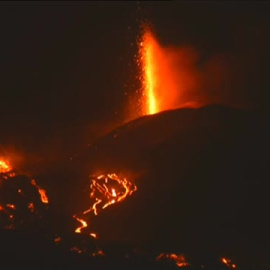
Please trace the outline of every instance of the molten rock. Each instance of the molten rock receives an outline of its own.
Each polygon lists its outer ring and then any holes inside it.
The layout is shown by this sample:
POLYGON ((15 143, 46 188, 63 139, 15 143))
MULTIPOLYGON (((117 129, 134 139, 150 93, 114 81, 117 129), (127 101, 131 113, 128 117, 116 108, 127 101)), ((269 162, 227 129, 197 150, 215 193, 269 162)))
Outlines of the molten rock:
POLYGON ((71 162, 75 167, 80 166, 90 173, 109 171, 121 172, 129 177, 130 182, 136 182, 138 190, 130 199, 100 215, 96 225, 105 239, 115 241, 125 241, 150 244, 155 247, 182 247, 186 250, 211 252, 240 250, 245 255, 250 252, 254 256, 262 251, 267 242, 268 229, 270 225, 266 214, 270 203, 268 194, 269 186, 268 181, 269 177, 268 160, 270 150, 268 121, 266 116, 243 110, 219 106, 209 106, 198 109, 179 109, 139 118, 115 130, 91 146, 85 155, 71 162), (261 246, 260 251, 251 248, 261 246))
POLYGON ((7 167, 3 165, 5 161, 1 161, 3 166, 1 166, 0 179, 0 229, 27 229, 25 228, 34 229, 38 227, 36 223, 40 223, 45 214, 46 214, 48 201, 45 190, 44 190, 38 186, 35 180, 28 177, 24 175, 18 174, 12 170, 10 166, 7 167))

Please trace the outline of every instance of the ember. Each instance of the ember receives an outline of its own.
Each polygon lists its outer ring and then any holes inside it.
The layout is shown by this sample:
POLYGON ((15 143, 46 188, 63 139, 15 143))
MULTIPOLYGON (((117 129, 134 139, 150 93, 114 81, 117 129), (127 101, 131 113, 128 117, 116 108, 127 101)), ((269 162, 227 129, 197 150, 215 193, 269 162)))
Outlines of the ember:
POLYGON ((186 258, 184 254, 179 254, 179 255, 172 253, 170 254, 162 253, 155 259, 158 261, 166 259, 169 260, 174 261, 176 265, 180 268, 181 267, 186 267, 191 265, 188 263, 186 258))
POLYGON ((56 237, 54 240, 55 243, 58 244, 62 241, 62 238, 60 237, 56 237))
POLYGON ((31 182, 32 186, 33 185, 37 188, 40 195, 41 201, 46 204, 50 203, 49 202, 48 198, 46 194, 46 191, 37 185, 36 181, 33 179, 31 182))
POLYGON ((97 234, 95 233, 90 233, 90 236, 94 238, 97 238, 97 234))
POLYGON ((230 259, 226 258, 222 257, 224 258, 221 258, 221 262, 227 266, 228 267, 234 269, 236 269, 236 265, 232 263, 230 259))
POLYGON ((77 218, 79 217, 73 216, 76 220, 80 222, 82 225, 75 230, 76 233, 81 233, 81 229, 87 227, 88 226, 86 221, 85 221, 82 219, 77 218))
POLYGON ((12 168, 9 164, 9 163, 2 159, 0 159, 0 174, 5 173, 7 173, 11 171, 12 169, 12 168))
POLYGON ((79 254, 83 253, 83 251, 79 248, 76 246, 75 246, 71 248, 70 251, 75 252, 79 254))
POLYGON ((15 172, 14 174, 13 169, 11 166, 8 161, 5 160, 0 158, 0 180, 5 180, 9 178, 10 177, 11 177, 15 176, 15 172))
POLYGON ((32 212, 34 212, 35 209, 34 204, 33 202, 32 202, 28 204, 28 209, 32 212))

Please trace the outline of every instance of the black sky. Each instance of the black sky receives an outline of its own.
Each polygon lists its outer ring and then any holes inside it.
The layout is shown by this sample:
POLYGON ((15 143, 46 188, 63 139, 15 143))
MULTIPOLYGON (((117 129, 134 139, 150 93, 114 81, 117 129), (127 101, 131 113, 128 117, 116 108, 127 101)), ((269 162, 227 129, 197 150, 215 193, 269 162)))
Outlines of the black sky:
POLYGON ((128 100, 124 93, 133 94, 137 86, 134 58, 140 23, 143 19, 151 22, 162 44, 180 46, 184 44, 195 48, 199 51, 201 64, 215 54, 230 55, 237 63, 236 84, 237 91, 228 90, 229 94, 237 92, 237 98, 257 109, 268 111, 269 63, 270 4, 266 2, 188 2, 175 1, 157 2, 122 2, 1 2, 0 7, 0 31, 1 35, 0 50, 0 119, 1 123, 0 145, 5 146, 15 145, 15 147, 24 151, 37 151, 41 149, 75 150, 78 145, 85 144, 100 133, 105 127, 125 120, 123 114, 128 100))

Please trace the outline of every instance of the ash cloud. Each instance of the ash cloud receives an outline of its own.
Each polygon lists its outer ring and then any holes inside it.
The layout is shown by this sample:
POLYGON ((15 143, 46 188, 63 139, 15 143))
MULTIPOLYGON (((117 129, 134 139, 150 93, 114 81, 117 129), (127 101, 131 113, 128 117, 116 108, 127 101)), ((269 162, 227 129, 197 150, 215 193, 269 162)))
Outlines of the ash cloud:
POLYGON ((191 45, 159 47, 159 54, 157 58, 160 66, 158 76, 159 83, 158 96, 161 100, 164 100, 163 109, 169 109, 183 107, 199 107, 211 104, 219 104, 237 107, 244 107, 253 108, 257 106, 258 94, 263 91, 264 85, 266 82, 266 77, 263 71, 265 65, 266 45, 266 36, 265 29, 254 28, 251 32, 242 33, 242 37, 237 39, 238 46, 232 51, 224 51, 209 53, 205 57, 202 51, 191 45))
MULTIPOLYGON (((216 103, 230 106, 250 108, 269 111, 267 103, 269 83, 268 77, 270 32, 270 28, 268 12, 270 6, 261 4, 239 5, 232 4, 224 5, 216 5, 182 4, 178 3, 155 8, 149 4, 144 6, 146 17, 150 18, 162 55, 163 60, 169 68, 171 78, 170 80, 175 92, 175 102, 170 102, 173 107, 193 106, 193 107, 216 103), (161 18, 172 18, 169 20, 161 20, 161 18)), ((165 80, 160 90, 160 94, 164 100, 169 98, 166 92, 165 80)))

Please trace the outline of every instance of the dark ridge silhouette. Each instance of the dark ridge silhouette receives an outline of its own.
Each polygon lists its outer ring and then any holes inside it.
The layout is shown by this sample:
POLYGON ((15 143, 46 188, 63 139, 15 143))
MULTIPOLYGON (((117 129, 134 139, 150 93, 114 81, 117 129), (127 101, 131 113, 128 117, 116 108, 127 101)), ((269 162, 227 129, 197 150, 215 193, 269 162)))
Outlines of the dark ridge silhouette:
POLYGON ((215 105, 196 109, 178 109, 140 118, 126 124, 101 138, 83 153, 57 168, 53 168, 45 174, 37 176, 37 180, 48 192, 50 200, 50 207, 45 220, 47 230, 36 230, 4 231, 0 232, 2 257, 7 261, 11 258, 30 259, 23 265, 36 266, 35 261, 40 258, 39 263, 45 261, 39 268, 45 267, 46 263, 51 264, 50 269, 84 269, 88 267, 94 269, 106 269, 114 267, 121 269, 178 269, 168 262, 157 263, 154 258, 161 252, 188 253, 193 263, 188 269, 201 269, 201 265, 207 265, 207 269, 229 269, 220 262, 220 256, 227 256, 236 262, 240 269, 269 269, 270 238, 269 231, 269 172, 268 168, 269 154, 269 117, 261 113, 215 105), (99 216, 91 221, 91 229, 98 232, 101 240, 89 240, 87 229, 82 235, 74 235, 74 229, 77 225, 71 215, 84 211, 89 205, 89 194, 86 190, 89 185, 89 175, 104 172, 116 172, 135 182, 138 187, 138 191, 121 203, 104 210, 99 216), (70 247, 88 245, 89 252, 100 246, 105 250, 106 257, 92 258, 83 254, 77 254, 70 251, 70 247), (146 253, 142 255, 131 255, 129 259, 124 256, 136 247, 141 247, 146 253), (62 243, 56 246, 53 240, 59 234, 63 239, 62 243))
POLYGON ((251 111, 215 105, 211 105, 198 109, 181 109, 163 112, 156 115, 146 116, 135 120, 117 129, 101 139, 91 146, 85 155, 71 162, 81 164, 88 173, 116 171, 133 179, 138 184, 138 191, 129 199, 122 204, 105 211, 100 215, 97 226, 106 239, 114 240, 133 241, 137 243, 150 243, 154 246, 181 248, 195 252, 236 252, 251 260, 255 256, 262 257, 270 250, 269 223, 267 215, 269 204, 268 187, 269 172, 268 168, 269 152, 269 116, 251 111))

